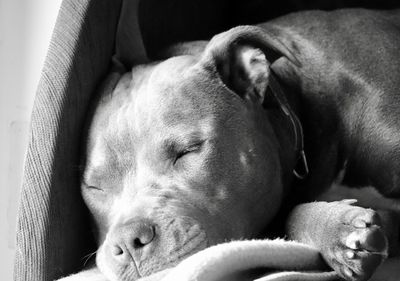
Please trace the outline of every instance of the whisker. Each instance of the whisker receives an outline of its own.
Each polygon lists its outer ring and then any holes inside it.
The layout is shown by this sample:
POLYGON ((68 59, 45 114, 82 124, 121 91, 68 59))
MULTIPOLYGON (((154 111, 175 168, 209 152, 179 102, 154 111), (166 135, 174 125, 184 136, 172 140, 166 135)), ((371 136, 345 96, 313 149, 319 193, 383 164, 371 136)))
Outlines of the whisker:
POLYGON ((93 252, 88 254, 81 258, 83 259, 81 260, 85 259, 84 263, 84 267, 90 259, 97 253, 97 250, 93 252))

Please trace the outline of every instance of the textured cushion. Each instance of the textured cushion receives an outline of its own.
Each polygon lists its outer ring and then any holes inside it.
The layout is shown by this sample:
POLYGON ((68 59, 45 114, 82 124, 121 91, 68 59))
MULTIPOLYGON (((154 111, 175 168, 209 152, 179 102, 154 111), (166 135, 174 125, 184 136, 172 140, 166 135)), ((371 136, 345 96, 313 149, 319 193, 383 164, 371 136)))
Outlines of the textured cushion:
POLYGON ((26 159, 17 230, 17 239, 15 269, 15 280, 33 281, 52 280, 75 270, 82 266, 82 258, 90 246, 88 222, 85 210, 79 192, 79 143, 86 110, 91 95, 98 84, 107 73, 114 50, 114 39, 122 0, 78 0, 67 0, 62 3, 37 92, 32 114, 29 145, 26 159))

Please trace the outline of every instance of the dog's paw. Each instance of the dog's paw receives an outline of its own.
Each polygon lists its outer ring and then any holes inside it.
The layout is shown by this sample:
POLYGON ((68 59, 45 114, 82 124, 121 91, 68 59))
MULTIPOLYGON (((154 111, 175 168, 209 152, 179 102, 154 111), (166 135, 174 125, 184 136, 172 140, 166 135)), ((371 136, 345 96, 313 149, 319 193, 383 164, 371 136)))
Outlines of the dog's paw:
POLYGON ((328 262, 343 279, 354 281, 361 281, 368 280, 377 268, 387 256, 387 251, 388 245, 386 236, 382 230, 379 215, 373 210, 350 205, 345 203, 339 203, 342 205, 339 214, 334 216, 335 217, 326 231, 330 232, 328 236, 331 240, 326 242, 323 254, 325 258, 328 262))

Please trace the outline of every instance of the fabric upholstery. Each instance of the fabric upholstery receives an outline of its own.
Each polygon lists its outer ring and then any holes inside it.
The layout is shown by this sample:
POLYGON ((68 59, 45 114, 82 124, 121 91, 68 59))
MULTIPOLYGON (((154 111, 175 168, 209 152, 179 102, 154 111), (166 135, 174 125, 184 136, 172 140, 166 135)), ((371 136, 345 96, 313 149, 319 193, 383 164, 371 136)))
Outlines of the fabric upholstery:
POLYGON ((79 192, 79 160, 80 136, 84 122, 85 112, 92 93, 108 71, 110 60, 114 50, 114 39, 122 0, 109 1, 105 0, 65 0, 61 6, 36 96, 31 119, 31 127, 29 145, 26 159, 17 230, 17 240, 14 279, 24 281, 30 280, 39 281, 52 280, 78 269, 82 264, 82 259, 90 243, 88 222, 79 192))

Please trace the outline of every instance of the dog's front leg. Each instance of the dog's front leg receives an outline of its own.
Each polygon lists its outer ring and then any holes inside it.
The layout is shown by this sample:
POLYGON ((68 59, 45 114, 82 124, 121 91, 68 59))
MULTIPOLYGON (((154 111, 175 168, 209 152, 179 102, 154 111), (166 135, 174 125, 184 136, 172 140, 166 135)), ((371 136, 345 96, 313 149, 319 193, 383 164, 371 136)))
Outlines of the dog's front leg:
POLYGON ((314 246, 320 250, 322 255, 326 261, 339 275, 347 280, 368 280, 382 262, 386 257, 388 248, 387 239, 381 228, 381 223, 379 215, 373 210, 352 205, 356 200, 342 200, 344 201, 326 202, 318 202, 302 204, 296 207, 289 216, 287 223, 287 232, 288 238, 314 246))

